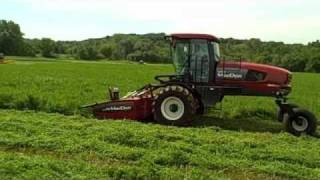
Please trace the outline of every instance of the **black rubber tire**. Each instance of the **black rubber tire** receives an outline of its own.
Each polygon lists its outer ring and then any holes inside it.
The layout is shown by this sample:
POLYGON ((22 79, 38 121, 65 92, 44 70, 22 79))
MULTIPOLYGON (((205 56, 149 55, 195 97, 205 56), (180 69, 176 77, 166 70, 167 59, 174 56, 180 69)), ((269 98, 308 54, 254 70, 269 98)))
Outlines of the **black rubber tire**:
POLYGON ((155 97, 155 99, 153 103, 153 109, 154 119, 157 123, 161 124, 170 125, 181 126, 185 126, 190 124, 192 120, 192 118, 195 112, 194 104, 194 99, 192 95, 187 89, 180 86, 176 86, 172 85, 173 86, 168 86, 162 89, 155 97), (162 113, 161 109, 161 105, 166 98, 170 97, 172 96, 178 98, 183 102, 184 106, 184 110, 183 114, 179 119, 175 120, 170 120, 166 119, 162 113))
POLYGON ((317 127, 317 120, 314 114, 307 110, 298 108, 294 108, 296 109, 293 109, 294 113, 293 115, 285 117, 284 120, 284 122, 285 130, 290 133, 294 135, 299 136, 302 134, 315 135, 315 134, 317 127), (293 122, 299 120, 299 118, 304 118, 308 123, 307 127, 305 130, 301 131, 298 130, 293 127, 293 122))

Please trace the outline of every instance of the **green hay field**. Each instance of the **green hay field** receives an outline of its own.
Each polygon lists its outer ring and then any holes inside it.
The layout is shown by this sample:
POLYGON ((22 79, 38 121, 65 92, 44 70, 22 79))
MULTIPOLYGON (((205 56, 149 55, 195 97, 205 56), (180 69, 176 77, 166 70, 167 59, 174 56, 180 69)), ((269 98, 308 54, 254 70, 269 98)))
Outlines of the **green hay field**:
MULTIPOLYGON (((192 127, 183 128, 163 126, 152 123, 146 123, 127 121, 101 121, 80 116, 79 106, 105 100, 108 86, 119 86, 123 96, 127 91, 131 91, 153 81, 155 75, 173 73, 173 68, 169 65, 142 65, 125 62, 82 62, 39 60, 28 60, 27 58, 18 60, 14 63, 0 65, 0 179, 187 179, 320 179, 320 142, 318 138, 309 136, 295 137, 284 132, 281 124, 276 121, 276 106, 273 98, 249 97, 227 97, 220 106, 222 110, 211 109, 206 116, 195 118, 192 127)), ((320 74, 302 73, 294 73, 293 86, 293 91, 290 97, 292 101, 310 110, 320 117, 320 74)))

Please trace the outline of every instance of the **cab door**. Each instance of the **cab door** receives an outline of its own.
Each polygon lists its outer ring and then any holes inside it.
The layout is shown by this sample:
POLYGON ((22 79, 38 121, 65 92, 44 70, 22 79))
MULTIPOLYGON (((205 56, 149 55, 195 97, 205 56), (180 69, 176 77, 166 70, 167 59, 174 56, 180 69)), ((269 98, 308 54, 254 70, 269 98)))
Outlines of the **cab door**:
POLYGON ((220 101, 221 97, 221 93, 214 86, 215 61, 213 56, 210 56, 210 54, 213 54, 212 44, 206 40, 200 40, 191 40, 190 45, 190 73, 194 84, 201 97, 201 100, 204 106, 205 107, 209 107, 213 106, 220 101))
POLYGON ((192 82, 199 83, 208 83, 210 78, 209 69, 210 71, 210 61, 209 50, 208 41, 206 40, 199 39, 195 39, 190 41, 190 74, 192 78, 192 82))

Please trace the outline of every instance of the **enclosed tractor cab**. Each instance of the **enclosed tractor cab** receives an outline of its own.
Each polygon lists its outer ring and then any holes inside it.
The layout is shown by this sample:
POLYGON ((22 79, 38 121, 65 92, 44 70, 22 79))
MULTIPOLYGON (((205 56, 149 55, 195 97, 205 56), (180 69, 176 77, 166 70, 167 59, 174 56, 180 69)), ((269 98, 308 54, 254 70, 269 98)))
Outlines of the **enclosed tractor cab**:
POLYGON ((291 84, 292 74, 288 70, 272 66, 239 61, 240 62, 229 62, 221 59, 219 48, 219 39, 211 35, 203 34, 173 34, 166 37, 170 43, 172 60, 175 68, 175 74, 169 75, 159 75, 154 78, 160 83, 154 84, 149 84, 121 98, 118 95, 119 93, 117 88, 110 89, 110 101, 86 106, 84 107, 91 107, 95 116, 101 119, 130 119, 137 120, 152 119, 161 124, 174 125, 187 125, 191 123, 194 115, 206 113, 206 109, 214 106, 223 100, 225 96, 263 96, 274 97, 276 103, 279 107, 278 120, 284 123, 287 131, 296 135, 300 135, 301 133, 314 134, 316 130, 316 118, 312 113, 297 106, 286 102, 286 96, 291 92, 291 84))

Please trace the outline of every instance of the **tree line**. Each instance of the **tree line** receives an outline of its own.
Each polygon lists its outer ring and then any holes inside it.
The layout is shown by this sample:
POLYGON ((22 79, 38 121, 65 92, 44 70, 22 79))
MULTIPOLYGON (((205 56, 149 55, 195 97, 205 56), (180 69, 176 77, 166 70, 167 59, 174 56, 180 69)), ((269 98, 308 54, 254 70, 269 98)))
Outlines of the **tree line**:
MULTIPOLYGON (((55 41, 49 38, 35 39, 29 39, 23 38, 24 34, 20 31, 20 26, 12 21, 0 20, 0 52, 6 55, 25 56, 41 56, 51 58, 56 58, 61 56, 68 58, 86 60, 97 60, 101 59, 118 60, 144 61, 152 63, 170 63, 169 43, 164 39, 165 33, 151 33, 142 35, 136 34, 116 34, 100 38, 81 41, 55 41)), ((292 71, 309 72, 320 72, 320 44, 319 40, 311 42, 306 45, 300 44, 286 44, 282 42, 264 42, 259 39, 240 40, 231 38, 220 38, 221 54, 226 59, 237 59, 241 58, 245 60, 249 60, 255 62, 274 65, 286 68, 292 71)))

